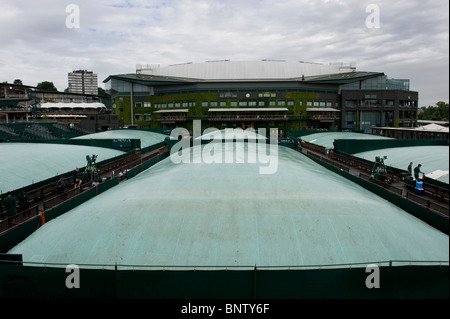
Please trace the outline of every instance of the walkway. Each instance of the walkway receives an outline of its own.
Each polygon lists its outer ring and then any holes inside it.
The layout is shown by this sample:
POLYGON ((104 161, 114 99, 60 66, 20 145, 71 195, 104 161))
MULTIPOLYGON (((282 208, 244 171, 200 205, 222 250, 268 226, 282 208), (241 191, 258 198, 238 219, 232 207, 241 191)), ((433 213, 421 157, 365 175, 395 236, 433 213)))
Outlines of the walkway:
POLYGON ((389 178, 389 182, 385 182, 377 180, 371 177, 372 165, 354 158, 351 158, 331 152, 327 155, 320 148, 303 143, 301 152, 306 155, 317 159, 344 171, 352 175, 382 187, 395 194, 403 197, 417 204, 425 207, 442 216, 449 217, 449 189, 441 188, 437 186, 424 182, 425 193, 419 195, 415 193, 415 183, 402 181, 399 176, 388 170, 389 178))
MULTIPOLYGON (((69 191, 62 196, 56 194, 56 186, 57 182, 53 182, 34 190, 28 192, 30 207, 28 210, 21 212, 12 217, 7 218, 3 207, 0 207, 0 236, 5 232, 31 219, 38 217, 40 213, 51 209, 77 196, 93 187, 91 181, 84 184, 79 188, 75 189, 71 178, 66 179, 69 185, 69 191)), ((127 179, 127 171, 163 153, 168 151, 167 146, 143 154, 139 153, 132 154, 126 157, 103 165, 99 168, 100 178, 106 180, 118 176, 121 182, 127 179)))

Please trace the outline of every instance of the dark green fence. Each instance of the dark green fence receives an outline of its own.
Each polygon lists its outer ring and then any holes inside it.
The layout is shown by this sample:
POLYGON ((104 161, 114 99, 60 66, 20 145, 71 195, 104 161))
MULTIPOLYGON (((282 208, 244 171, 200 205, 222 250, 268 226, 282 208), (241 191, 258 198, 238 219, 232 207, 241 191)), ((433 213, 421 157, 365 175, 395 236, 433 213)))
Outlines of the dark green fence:
POLYGON ((231 299, 287 299, 310 298, 319 299, 336 298, 449 298, 449 266, 379 266, 379 288, 368 288, 365 283, 371 273, 364 267, 350 267, 335 269, 295 269, 273 270, 269 268, 250 268, 246 270, 142 270, 125 270, 79 269, 79 288, 67 288, 66 281, 71 272, 66 272, 66 268, 20 266, 3 264, 0 268, 0 298, 30 298, 71 299, 76 298, 93 299, 125 299, 129 298, 136 299, 148 298, 159 299, 195 299, 199 298, 218 299, 226 298, 231 299))
POLYGON ((165 153, 158 155, 155 157, 127 171, 126 176, 127 174, 127 179, 133 178, 135 176, 159 162, 169 156, 170 156, 170 152, 165 152, 165 153))

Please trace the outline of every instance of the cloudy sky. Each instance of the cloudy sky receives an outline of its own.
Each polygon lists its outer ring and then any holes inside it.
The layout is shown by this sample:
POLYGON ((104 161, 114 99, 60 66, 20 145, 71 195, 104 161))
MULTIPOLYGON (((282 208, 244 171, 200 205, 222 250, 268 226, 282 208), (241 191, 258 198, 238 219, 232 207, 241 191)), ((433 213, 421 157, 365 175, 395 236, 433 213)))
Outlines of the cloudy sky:
POLYGON ((67 73, 77 69, 91 70, 98 74, 100 88, 104 86, 103 80, 109 75, 135 72, 136 64, 167 65, 172 64, 226 59, 240 61, 268 59, 316 62, 327 64, 335 62, 356 63, 357 70, 383 72, 390 78, 406 78, 411 80, 411 90, 419 91, 419 105, 433 105, 438 101, 449 101, 449 0, 367 0, 147 0, 66 0, 0 0, 0 81, 11 82, 15 79, 21 79, 25 85, 34 85, 43 81, 52 81, 59 90, 67 89, 67 73), (369 4, 374 4, 378 10, 374 9, 369 4))

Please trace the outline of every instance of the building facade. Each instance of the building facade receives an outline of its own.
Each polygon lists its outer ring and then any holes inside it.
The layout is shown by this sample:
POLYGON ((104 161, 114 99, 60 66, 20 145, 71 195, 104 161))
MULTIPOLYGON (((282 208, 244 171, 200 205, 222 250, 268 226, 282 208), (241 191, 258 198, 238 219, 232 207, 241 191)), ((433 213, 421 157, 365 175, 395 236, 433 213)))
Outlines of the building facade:
POLYGON ((220 128, 277 128, 282 131, 301 130, 337 130, 344 129, 368 132, 375 126, 415 126, 417 117, 418 93, 409 90, 409 80, 398 80, 390 79, 382 72, 358 72, 353 66, 335 65, 326 65, 301 62, 267 61, 239 62, 220 61, 194 64, 190 63, 165 67, 143 67, 138 65, 136 73, 112 75, 103 81, 112 97, 113 108, 126 125, 134 125, 153 128, 172 128, 180 126, 192 129, 192 120, 202 120, 202 128, 213 127, 220 128))
POLYGON ((76 70, 68 74, 68 91, 71 93, 89 94, 94 95, 98 95, 98 80, 97 75, 91 71, 83 70, 76 70))
POLYGON ((31 92, 35 91, 35 87, 14 83, 9 83, 5 82, 0 84, 0 123, 6 123, 18 121, 28 121, 29 118, 31 118, 32 114, 31 110, 33 105, 36 103, 35 99, 31 96, 31 92))

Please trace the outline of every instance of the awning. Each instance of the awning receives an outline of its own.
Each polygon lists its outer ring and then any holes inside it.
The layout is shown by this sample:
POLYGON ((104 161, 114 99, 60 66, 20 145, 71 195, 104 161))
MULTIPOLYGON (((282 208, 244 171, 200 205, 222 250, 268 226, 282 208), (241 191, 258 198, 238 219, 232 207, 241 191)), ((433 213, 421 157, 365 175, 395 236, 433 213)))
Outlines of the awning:
POLYGON ((72 109, 75 108, 96 108, 94 109, 101 108, 106 108, 106 107, 103 103, 93 102, 91 103, 43 103, 39 106, 42 108, 61 108, 59 109, 66 108, 72 109))
POLYGON ((211 108, 210 107, 209 112, 262 112, 266 111, 270 112, 279 111, 288 111, 288 109, 286 108, 211 108))
POLYGON ((187 113, 190 111, 187 109, 173 109, 171 110, 159 110, 152 113, 187 113))
POLYGON ((339 110, 332 108, 306 108, 307 112, 312 111, 317 112, 315 111, 324 112, 340 112, 339 110))

